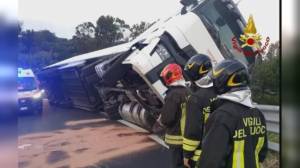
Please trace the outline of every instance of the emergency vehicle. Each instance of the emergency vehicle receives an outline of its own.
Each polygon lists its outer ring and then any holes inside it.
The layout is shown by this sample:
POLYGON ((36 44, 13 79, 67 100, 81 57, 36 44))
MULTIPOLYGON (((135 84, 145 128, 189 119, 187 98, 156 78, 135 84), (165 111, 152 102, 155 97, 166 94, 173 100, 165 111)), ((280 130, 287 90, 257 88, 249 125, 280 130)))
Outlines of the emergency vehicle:
POLYGON ((18 68, 17 87, 18 94, 17 92, 18 104, 19 111, 20 113, 27 112, 31 112, 35 114, 41 114, 43 110, 43 95, 44 91, 40 89, 39 90, 38 82, 36 78, 36 77, 31 69, 28 69, 18 68))

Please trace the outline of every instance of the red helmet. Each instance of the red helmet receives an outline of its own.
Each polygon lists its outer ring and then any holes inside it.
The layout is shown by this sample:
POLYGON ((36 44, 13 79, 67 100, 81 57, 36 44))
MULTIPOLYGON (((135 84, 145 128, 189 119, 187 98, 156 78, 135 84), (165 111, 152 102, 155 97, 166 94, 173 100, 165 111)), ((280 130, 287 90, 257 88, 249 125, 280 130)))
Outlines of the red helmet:
POLYGON ((178 64, 172 63, 174 64, 169 64, 166 66, 165 66, 160 75, 163 79, 166 85, 169 85, 176 81, 183 79, 182 70, 182 69, 178 64))

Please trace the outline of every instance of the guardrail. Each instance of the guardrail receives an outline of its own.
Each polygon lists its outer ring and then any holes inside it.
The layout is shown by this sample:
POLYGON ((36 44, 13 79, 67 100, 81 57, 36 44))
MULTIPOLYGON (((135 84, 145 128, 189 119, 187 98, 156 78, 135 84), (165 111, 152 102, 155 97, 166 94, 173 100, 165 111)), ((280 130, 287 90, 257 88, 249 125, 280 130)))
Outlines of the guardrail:
MULTIPOLYGON (((274 133, 280 134, 280 117, 279 106, 265 105, 256 105, 256 107, 262 111, 266 119, 267 131, 274 133)), ((279 152, 279 150, 280 148, 278 143, 273 142, 269 141, 269 149, 279 152)))

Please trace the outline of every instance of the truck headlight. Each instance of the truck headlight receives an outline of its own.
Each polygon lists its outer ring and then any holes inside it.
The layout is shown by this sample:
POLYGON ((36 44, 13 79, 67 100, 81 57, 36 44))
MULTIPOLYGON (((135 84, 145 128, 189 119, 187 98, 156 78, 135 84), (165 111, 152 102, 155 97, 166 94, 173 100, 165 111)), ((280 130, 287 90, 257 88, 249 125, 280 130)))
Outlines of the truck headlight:
POLYGON ((44 92, 44 90, 42 90, 36 93, 32 96, 34 99, 38 99, 41 98, 44 92))

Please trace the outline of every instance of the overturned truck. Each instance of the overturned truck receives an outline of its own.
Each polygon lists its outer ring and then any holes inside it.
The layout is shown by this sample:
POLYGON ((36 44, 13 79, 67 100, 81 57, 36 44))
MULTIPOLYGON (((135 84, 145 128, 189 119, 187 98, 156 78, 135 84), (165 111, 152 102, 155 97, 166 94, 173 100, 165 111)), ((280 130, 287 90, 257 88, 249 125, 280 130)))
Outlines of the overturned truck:
MULTIPOLYGON (((158 21, 142 34, 134 40, 130 42, 109 48, 73 57, 46 67, 38 75, 42 85, 45 89, 51 105, 58 105, 68 107, 73 107, 95 112, 101 112, 111 119, 123 118, 123 119, 151 130, 152 126, 159 114, 164 102, 165 93, 167 89, 162 82, 159 75, 164 66, 174 62, 183 66, 189 58, 198 53, 208 54, 214 63, 218 62, 224 59, 237 59, 249 66, 255 61, 255 57, 248 57, 241 53, 235 51, 232 45, 232 39, 241 35, 245 26, 245 22, 241 14, 232 0, 216 0, 184 1, 180 1, 184 6, 181 12, 174 16, 158 21)), ((245 50, 253 51, 246 47, 245 50)))

